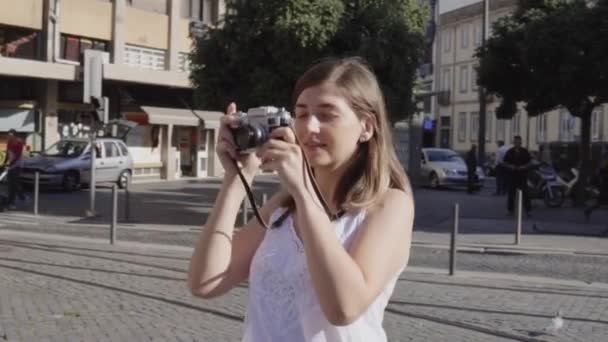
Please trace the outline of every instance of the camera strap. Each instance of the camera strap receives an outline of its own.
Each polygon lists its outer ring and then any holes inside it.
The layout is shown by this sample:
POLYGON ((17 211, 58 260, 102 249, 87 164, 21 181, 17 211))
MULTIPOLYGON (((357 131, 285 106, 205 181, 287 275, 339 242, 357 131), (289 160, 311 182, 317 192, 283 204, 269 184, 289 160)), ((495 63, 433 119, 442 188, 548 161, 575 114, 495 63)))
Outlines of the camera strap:
MULTIPOLYGON (((321 204, 325 212, 332 221, 342 216, 346 212, 342 209, 335 214, 332 213, 326 201, 321 193, 309 163, 303 151, 302 150, 303 164, 304 171, 311 182, 313 189, 321 204)), ((249 202, 257 220, 261 226, 267 229, 272 229, 273 227, 269 226, 262 217, 256 204, 254 195, 236 160, 233 160, 234 165, 246 191, 249 202)), ((278 221, 282 221, 286 216, 286 212, 278 221)))

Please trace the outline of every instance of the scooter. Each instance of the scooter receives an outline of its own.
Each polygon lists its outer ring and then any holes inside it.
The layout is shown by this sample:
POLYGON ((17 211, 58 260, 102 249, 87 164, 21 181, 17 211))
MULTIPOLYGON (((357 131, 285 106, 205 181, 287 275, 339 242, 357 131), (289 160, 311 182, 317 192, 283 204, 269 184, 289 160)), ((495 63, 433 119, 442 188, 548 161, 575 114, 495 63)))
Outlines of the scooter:
POLYGON ((553 208, 557 208, 562 206, 565 200, 563 185, 558 182, 556 172, 552 167, 545 163, 540 163, 532 166, 527 178, 528 192, 530 199, 542 199, 547 207, 553 208))
POLYGON ((575 192, 575 188, 579 180, 579 171, 575 168, 571 168, 567 171, 556 173, 556 181, 563 186, 564 198, 574 198, 575 192))

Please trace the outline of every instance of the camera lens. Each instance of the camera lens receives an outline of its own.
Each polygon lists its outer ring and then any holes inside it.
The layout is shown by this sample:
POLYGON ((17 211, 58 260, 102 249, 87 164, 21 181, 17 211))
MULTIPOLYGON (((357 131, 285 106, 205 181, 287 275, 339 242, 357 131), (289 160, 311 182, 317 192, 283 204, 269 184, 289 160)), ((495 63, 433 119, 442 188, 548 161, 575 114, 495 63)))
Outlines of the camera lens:
POLYGON ((265 143, 268 139, 268 135, 265 128, 258 125, 251 124, 240 127, 233 131, 234 140, 238 151, 244 151, 256 148, 260 146, 265 143))

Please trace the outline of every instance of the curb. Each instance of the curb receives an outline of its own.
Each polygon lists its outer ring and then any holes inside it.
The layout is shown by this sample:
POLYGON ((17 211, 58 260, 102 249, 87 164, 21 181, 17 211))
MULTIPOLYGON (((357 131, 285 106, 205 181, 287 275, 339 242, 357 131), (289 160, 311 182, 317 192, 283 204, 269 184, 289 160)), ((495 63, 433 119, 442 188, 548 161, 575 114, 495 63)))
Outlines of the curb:
MULTIPOLYGON (((591 250, 579 250, 559 248, 553 248, 537 246, 530 246, 490 245, 470 243, 457 246, 457 252, 488 254, 501 254, 524 255, 544 254, 547 255, 576 255, 585 256, 608 257, 608 251, 591 250)), ((445 250, 449 250, 451 246, 444 244, 438 244, 430 242, 417 242, 415 241, 411 243, 413 247, 445 250)))

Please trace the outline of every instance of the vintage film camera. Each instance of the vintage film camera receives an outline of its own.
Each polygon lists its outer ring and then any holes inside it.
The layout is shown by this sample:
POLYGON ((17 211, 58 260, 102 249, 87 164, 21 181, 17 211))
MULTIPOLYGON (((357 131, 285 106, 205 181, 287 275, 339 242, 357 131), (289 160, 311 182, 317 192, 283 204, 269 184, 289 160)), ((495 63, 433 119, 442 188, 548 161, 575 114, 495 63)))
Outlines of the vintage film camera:
POLYGON ((258 107, 249 109, 247 113, 239 112, 235 114, 239 119, 238 127, 231 130, 237 147, 237 151, 241 153, 251 153, 264 144, 268 140, 273 129, 280 127, 286 127, 290 126, 291 120, 291 114, 283 108, 278 108, 270 106, 258 107))

